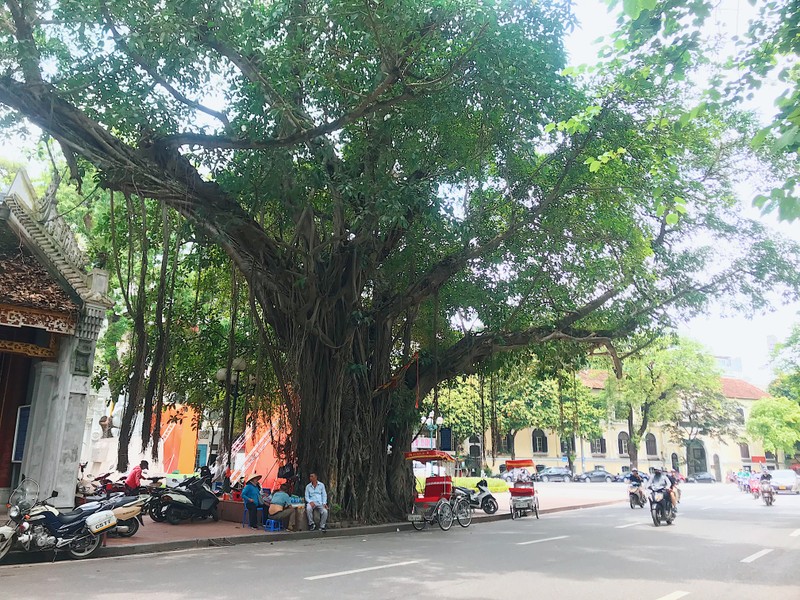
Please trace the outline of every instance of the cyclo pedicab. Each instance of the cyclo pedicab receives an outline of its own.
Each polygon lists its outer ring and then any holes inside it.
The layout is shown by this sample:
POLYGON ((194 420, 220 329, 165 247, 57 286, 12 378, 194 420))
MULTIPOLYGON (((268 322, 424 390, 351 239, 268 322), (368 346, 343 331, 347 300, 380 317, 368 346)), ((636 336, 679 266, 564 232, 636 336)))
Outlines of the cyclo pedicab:
POLYGON ((452 456, 442 450, 421 450, 404 453, 405 459, 433 465, 438 468, 434 469, 437 474, 426 477, 424 490, 422 494, 417 493, 414 499, 414 505, 408 519, 416 530, 422 530, 428 525, 438 524, 441 529, 445 531, 450 529, 455 518, 462 527, 468 527, 472 519, 472 510, 465 495, 454 491, 452 481, 452 473, 455 461, 452 456), (447 474, 440 474, 443 469, 447 474))
MULTIPOLYGON (((513 487, 509 487, 509 491, 511 496, 510 503, 511 517, 514 519, 527 515, 529 511, 534 513, 537 519, 539 518, 539 499, 536 493, 533 480, 528 481, 522 481, 510 482, 513 487)), ((519 468, 523 468, 532 467, 531 473, 535 473, 535 466, 533 460, 527 459, 511 460, 506 461, 506 466, 508 470, 519 468)))

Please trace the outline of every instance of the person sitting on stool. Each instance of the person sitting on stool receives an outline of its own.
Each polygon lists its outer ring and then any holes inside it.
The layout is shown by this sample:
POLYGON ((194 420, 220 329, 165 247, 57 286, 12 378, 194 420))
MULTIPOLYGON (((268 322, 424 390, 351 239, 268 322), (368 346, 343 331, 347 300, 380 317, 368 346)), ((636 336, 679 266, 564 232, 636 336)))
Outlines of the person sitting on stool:
POLYGON ((261 498, 261 490, 259 482, 262 476, 257 474, 253 474, 246 480, 246 484, 243 489, 241 494, 249 515, 250 528, 258 529, 258 508, 264 508, 261 498))
POLYGON ((326 526, 328 515, 327 495, 324 483, 318 481, 317 474, 312 471, 309 475, 310 482, 305 489, 305 499, 307 516, 310 530, 315 530, 316 526, 314 518, 314 512, 318 511, 320 515, 320 523, 319 527, 322 532, 326 532, 326 526))

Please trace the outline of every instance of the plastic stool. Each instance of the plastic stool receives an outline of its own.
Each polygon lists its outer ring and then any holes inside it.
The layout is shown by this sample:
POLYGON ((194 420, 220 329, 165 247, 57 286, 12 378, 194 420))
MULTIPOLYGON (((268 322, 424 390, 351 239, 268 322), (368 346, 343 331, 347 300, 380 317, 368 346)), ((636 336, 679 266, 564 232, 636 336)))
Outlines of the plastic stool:
MULTIPOLYGON (((249 526, 249 516, 247 507, 245 505, 242 520, 242 527, 249 526)), ((257 510, 257 519, 258 517, 258 513, 260 513, 263 521, 263 507, 259 507, 257 510)))
POLYGON ((279 531, 283 530, 283 526, 281 521, 273 519, 267 519, 264 526, 265 531, 279 531))

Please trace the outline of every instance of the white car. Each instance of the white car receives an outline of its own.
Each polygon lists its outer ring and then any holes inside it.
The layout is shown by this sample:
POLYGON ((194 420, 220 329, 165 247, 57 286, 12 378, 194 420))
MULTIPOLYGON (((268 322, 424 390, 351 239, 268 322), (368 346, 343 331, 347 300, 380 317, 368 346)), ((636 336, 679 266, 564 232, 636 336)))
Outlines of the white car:
POLYGON ((795 471, 788 469, 778 470, 770 471, 772 488, 776 493, 785 492, 800 494, 800 478, 795 471))

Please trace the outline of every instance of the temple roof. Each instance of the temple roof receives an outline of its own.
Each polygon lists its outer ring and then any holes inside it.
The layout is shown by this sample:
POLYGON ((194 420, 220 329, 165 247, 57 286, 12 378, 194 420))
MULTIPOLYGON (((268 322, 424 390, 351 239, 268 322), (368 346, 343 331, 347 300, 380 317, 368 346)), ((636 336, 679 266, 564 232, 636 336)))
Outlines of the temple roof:
POLYGON ((11 249, 4 247, 5 236, 0 231, 0 304, 5 304, 69 314, 77 314, 79 306, 53 277, 44 266, 29 253, 21 248, 11 249))

